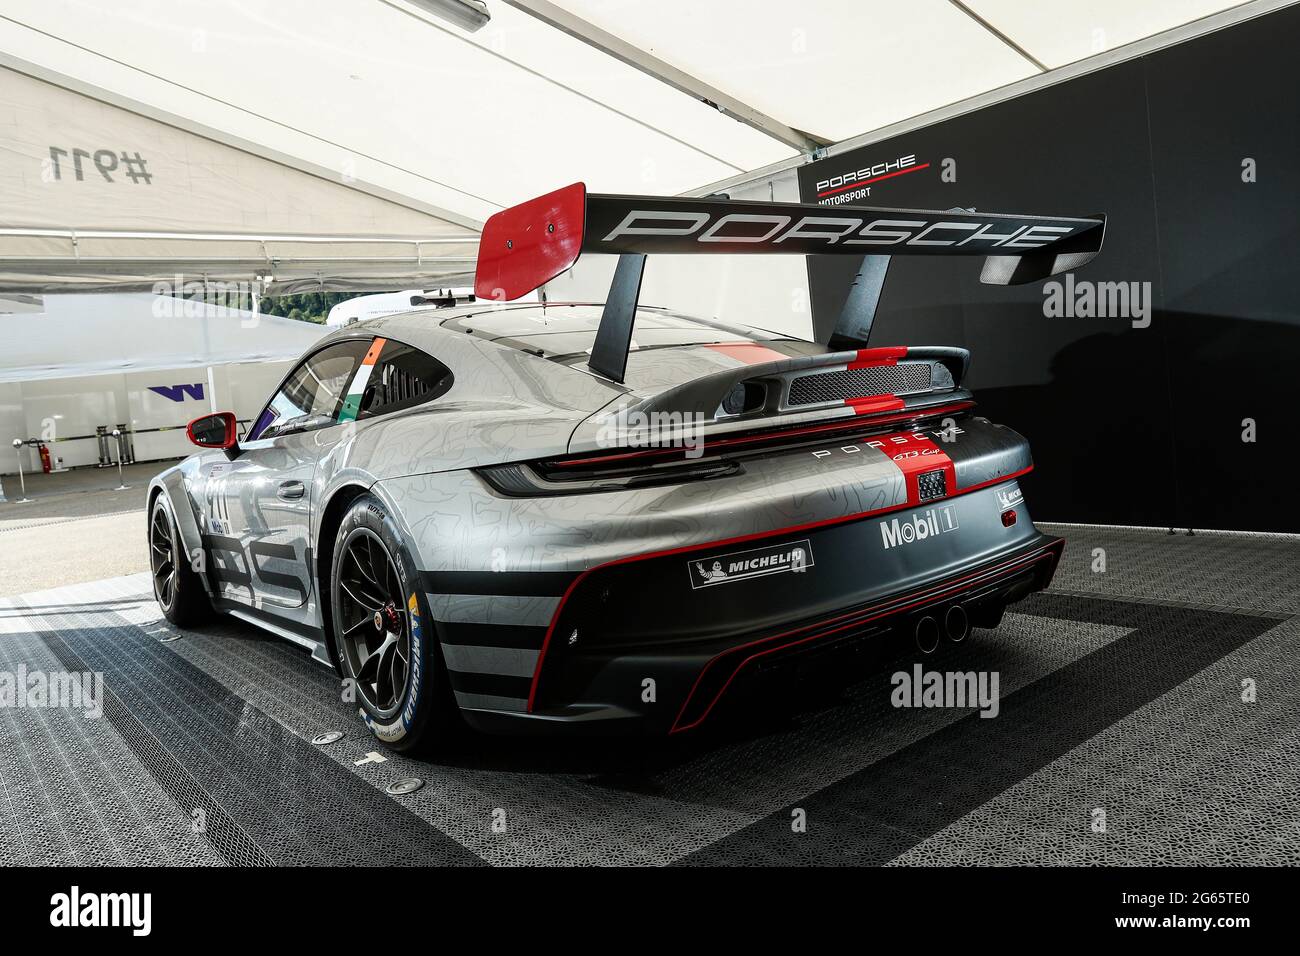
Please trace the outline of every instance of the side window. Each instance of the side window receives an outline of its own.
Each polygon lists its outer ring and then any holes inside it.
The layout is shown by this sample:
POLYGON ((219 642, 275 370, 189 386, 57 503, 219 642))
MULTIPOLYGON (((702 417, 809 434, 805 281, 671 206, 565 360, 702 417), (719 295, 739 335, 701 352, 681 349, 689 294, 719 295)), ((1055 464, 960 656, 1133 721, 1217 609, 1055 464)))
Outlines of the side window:
POLYGON ((315 353, 291 373, 251 429, 246 440, 254 440, 334 424, 345 392, 359 363, 370 345, 369 338, 339 343, 315 353))
POLYGON ((453 378, 450 369, 428 354, 405 344, 390 340, 384 344, 375 366, 366 382, 357 417, 361 420, 411 407, 437 398, 450 388, 453 378))

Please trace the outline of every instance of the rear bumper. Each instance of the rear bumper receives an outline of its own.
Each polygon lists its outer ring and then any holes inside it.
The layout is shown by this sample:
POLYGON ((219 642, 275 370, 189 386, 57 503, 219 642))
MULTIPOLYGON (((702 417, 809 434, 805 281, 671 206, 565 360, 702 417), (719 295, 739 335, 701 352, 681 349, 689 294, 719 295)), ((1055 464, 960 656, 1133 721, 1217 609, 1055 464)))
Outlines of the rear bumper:
POLYGON ((748 676, 777 677, 787 664, 798 664, 805 654, 847 652, 854 643, 875 638, 928 614, 942 619, 942 612, 952 605, 962 605, 974 621, 1000 616, 1002 608, 1049 585, 1064 547, 1064 539, 1043 537, 1043 543, 1020 550, 1018 554, 913 591, 898 594, 877 603, 773 635, 764 636, 729 649, 711 659, 701 671, 670 729, 673 733, 698 727, 737 681, 748 676))
MULTIPOLYGON (((880 520, 868 520, 815 531, 786 532, 743 547, 779 550, 797 541, 810 548, 810 574, 779 573, 703 589, 685 565, 701 556, 698 550, 601 569, 574 582, 557 608, 532 683, 529 709, 515 712, 462 708, 468 721, 481 731, 509 733, 548 732, 671 734, 693 729, 705 722, 723 700, 762 684, 770 693, 782 693, 790 669, 874 641, 928 613, 961 603, 975 622, 995 620, 1002 608, 1050 584, 1065 542, 1039 533, 1026 519, 999 547, 975 516, 988 511, 999 530, 996 487, 961 498, 960 522, 965 533, 985 539, 976 554, 957 549, 942 534, 915 549, 879 550, 880 520)), ((926 509, 897 513, 903 522, 926 509)))

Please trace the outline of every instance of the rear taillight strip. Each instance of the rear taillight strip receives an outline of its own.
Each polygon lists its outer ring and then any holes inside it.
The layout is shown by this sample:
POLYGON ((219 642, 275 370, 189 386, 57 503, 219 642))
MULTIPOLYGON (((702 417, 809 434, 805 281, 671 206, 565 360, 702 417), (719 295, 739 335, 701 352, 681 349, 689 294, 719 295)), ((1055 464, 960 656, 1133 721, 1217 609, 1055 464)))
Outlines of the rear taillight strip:
POLYGON ((905 401, 897 396, 890 394, 879 395, 844 399, 844 404, 854 409, 855 415, 872 415, 877 413, 894 411, 905 407, 905 401))
MULTIPOLYGON (((962 401, 940 406, 910 409, 897 414, 876 416, 869 411, 859 411, 852 420, 821 425, 775 429, 751 435, 705 440, 707 448, 731 447, 758 442, 780 440, 784 438, 841 431, 858 431, 866 427, 922 419, 959 412, 974 407, 975 401, 962 401), (863 422, 861 415, 873 414, 871 421, 863 422)), ((681 448, 658 448, 594 456, 578 459, 545 461, 546 467, 563 468, 589 466, 630 460, 669 456, 683 453, 681 448)), ((901 399, 894 399, 899 403, 895 408, 906 405, 901 399)), ((884 398, 893 396, 878 396, 884 398)))

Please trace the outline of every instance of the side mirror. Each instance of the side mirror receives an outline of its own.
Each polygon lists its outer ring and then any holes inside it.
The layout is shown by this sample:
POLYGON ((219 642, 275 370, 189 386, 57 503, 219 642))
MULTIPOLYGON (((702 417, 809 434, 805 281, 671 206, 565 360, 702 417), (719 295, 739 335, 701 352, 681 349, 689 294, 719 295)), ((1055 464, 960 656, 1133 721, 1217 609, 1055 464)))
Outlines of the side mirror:
POLYGON ((187 438, 195 445, 202 448, 218 448, 227 449, 235 446, 237 439, 237 422, 235 414, 231 412, 221 412, 204 416, 191 421, 186 428, 187 438))

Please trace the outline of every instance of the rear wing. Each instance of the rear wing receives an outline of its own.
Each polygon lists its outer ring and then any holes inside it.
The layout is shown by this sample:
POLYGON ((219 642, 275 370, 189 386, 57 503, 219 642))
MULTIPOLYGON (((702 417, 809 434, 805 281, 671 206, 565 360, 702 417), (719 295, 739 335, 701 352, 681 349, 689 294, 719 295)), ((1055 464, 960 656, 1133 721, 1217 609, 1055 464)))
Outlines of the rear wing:
POLYGON ((583 252, 619 254, 620 258, 589 364, 596 371, 618 382, 623 379, 646 253, 672 253, 847 255, 860 257, 859 276, 835 331, 842 338, 861 339, 877 301, 889 255, 985 256, 981 282, 1000 285, 1028 283, 1079 267, 1092 260, 1101 249, 1105 226, 1104 215, 1076 218, 988 213, 960 210, 942 211, 664 197, 588 194, 584 184, 577 183, 497 213, 486 222, 480 240, 475 292, 479 298, 513 301, 569 270, 583 252))

